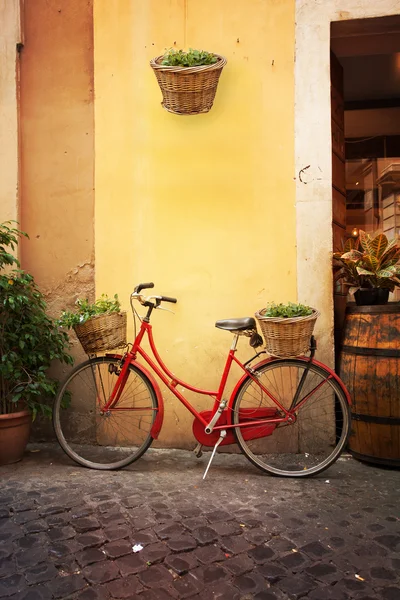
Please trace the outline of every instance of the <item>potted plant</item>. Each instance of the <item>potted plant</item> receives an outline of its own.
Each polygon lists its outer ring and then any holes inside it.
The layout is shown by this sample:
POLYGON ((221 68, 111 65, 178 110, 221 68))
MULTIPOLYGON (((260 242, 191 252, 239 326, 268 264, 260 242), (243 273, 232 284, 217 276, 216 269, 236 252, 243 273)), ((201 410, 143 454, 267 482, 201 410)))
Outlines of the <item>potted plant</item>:
POLYGON ((292 357, 305 354, 309 349, 310 340, 316 320, 320 313, 313 308, 302 304, 289 303, 284 304, 269 303, 266 308, 259 311, 255 315, 260 325, 266 344, 266 350, 273 356, 292 357))
POLYGON ((127 320, 126 311, 121 311, 121 307, 117 293, 111 298, 104 294, 93 303, 89 303, 88 299, 77 299, 75 303, 75 310, 71 311, 63 311, 58 322, 59 326, 74 330, 85 352, 89 355, 126 345, 126 334, 127 320))
POLYGON ((57 389, 57 382, 48 377, 47 371, 52 361, 57 359, 70 364, 74 361, 67 351, 68 345, 68 338, 65 332, 60 331, 55 321, 46 314, 46 304, 32 276, 19 269, 19 263, 13 253, 16 249, 21 236, 29 237, 14 227, 12 222, 8 221, 0 224, 0 460, 0 464, 8 464, 21 459, 29 438, 30 424, 37 414, 51 415, 49 400, 55 396, 57 389))
POLYGON ((220 75, 227 61, 223 56, 202 50, 189 49, 188 51, 169 49, 164 54, 153 59, 150 63, 158 82, 163 95, 162 106, 168 111, 178 115, 194 115, 208 112, 212 107, 220 75))
POLYGON ((398 238, 390 240, 383 233, 372 236, 360 230, 359 237, 355 240, 351 238, 345 242, 344 253, 333 253, 336 269, 335 280, 341 280, 350 288, 349 292, 354 294, 357 305, 367 305, 384 304, 388 302, 389 292, 394 290, 396 286, 400 286, 400 267, 399 263, 400 255, 400 244, 398 238))

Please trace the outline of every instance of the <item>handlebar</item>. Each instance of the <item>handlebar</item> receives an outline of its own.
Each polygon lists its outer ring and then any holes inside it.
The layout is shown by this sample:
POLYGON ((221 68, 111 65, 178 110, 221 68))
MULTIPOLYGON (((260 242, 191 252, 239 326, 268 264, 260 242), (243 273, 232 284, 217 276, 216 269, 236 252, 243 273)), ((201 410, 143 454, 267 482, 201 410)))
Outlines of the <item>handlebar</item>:
POLYGON ((161 302, 177 303, 177 299, 172 297, 156 295, 152 296, 144 296, 139 293, 145 289, 154 288, 154 282, 150 282, 148 283, 142 283, 135 287, 133 292, 130 297, 137 299, 142 305, 149 306, 152 301, 155 301, 155 307, 157 308, 161 302))
POLYGON ((177 299, 172 297, 162 296, 159 297, 161 301, 173 303, 177 303, 177 299))
POLYGON ((142 283, 135 287, 134 289, 134 293, 140 293, 141 290, 145 289, 154 288, 154 283, 152 282, 148 282, 150 283, 142 283))

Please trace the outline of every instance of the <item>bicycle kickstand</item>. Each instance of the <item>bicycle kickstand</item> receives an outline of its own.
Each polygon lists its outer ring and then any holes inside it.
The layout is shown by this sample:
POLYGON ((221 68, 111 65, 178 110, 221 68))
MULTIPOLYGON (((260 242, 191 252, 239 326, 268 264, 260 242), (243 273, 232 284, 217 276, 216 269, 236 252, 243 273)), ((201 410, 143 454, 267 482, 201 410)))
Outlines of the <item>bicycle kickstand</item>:
POLYGON ((205 479, 209 469, 212 461, 215 455, 217 448, 222 441, 223 441, 226 436, 226 430, 221 430, 220 436, 214 447, 209 461, 207 467, 203 476, 203 480, 205 479))

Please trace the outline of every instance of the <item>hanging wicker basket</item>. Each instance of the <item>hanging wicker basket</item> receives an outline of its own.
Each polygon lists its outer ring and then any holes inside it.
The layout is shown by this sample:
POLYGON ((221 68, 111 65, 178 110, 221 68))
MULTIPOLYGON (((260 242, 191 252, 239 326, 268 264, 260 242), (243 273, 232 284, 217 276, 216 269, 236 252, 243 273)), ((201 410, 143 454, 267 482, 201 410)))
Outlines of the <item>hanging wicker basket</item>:
POLYGON ((263 313, 267 310, 263 309, 255 314, 258 321, 265 340, 266 349, 269 354, 279 357, 294 357, 304 355, 309 350, 310 340, 319 312, 314 309, 312 314, 308 316, 291 318, 265 317, 263 313))
POLYGON ((74 330, 84 350, 88 354, 96 354, 103 351, 118 348, 126 345, 127 316, 126 312, 111 312, 94 316, 84 323, 75 326, 74 330))
POLYGON ((226 58, 217 54, 213 54, 218 60, 214 64, 192 67, 165 66, 161 64, 164 57, 163 55, 157 57, 149 62, 154 72, 160 87, 163 97, 162 105, 167 111, 179 115, 194 115, 208 112, 212 107, 214 100, 219 78, 223 68, 226 64, 226 58))

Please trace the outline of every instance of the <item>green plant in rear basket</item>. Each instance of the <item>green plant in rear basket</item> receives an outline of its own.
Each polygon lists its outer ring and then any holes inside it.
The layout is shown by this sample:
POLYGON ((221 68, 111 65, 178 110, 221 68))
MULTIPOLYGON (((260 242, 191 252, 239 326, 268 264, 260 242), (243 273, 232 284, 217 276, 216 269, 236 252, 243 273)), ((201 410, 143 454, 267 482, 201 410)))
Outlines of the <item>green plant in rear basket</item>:
POLYGON ((165 66, 170 66, 191 67, 215 64, 218 60, 215 54, 202 50, 189 49, 188 51, 178 50, 171 48, 164 53, 161 64, 165 66))
POLYGON ((104 294, 93 303, 89 303, 88 299, 77 299, 75 303, 76 309, 73 311, 63 311, 58 321, 59 326, 69 329, 84 323, 93 317, 102 314, 116 312, 120 312, 121 308, 120 302, 116 293, 113 298, 109 298, 106 294, 104 294))
POLYGON ((311 315, 313 313, 313 309, 311 307, 300 304, 296 304, 290 302, 286 304, 280 303, 279 305, 273 302, 268 304, 266 308, 262 313, 263 317, 280 318, 291 318, 307 316, 311 315))

